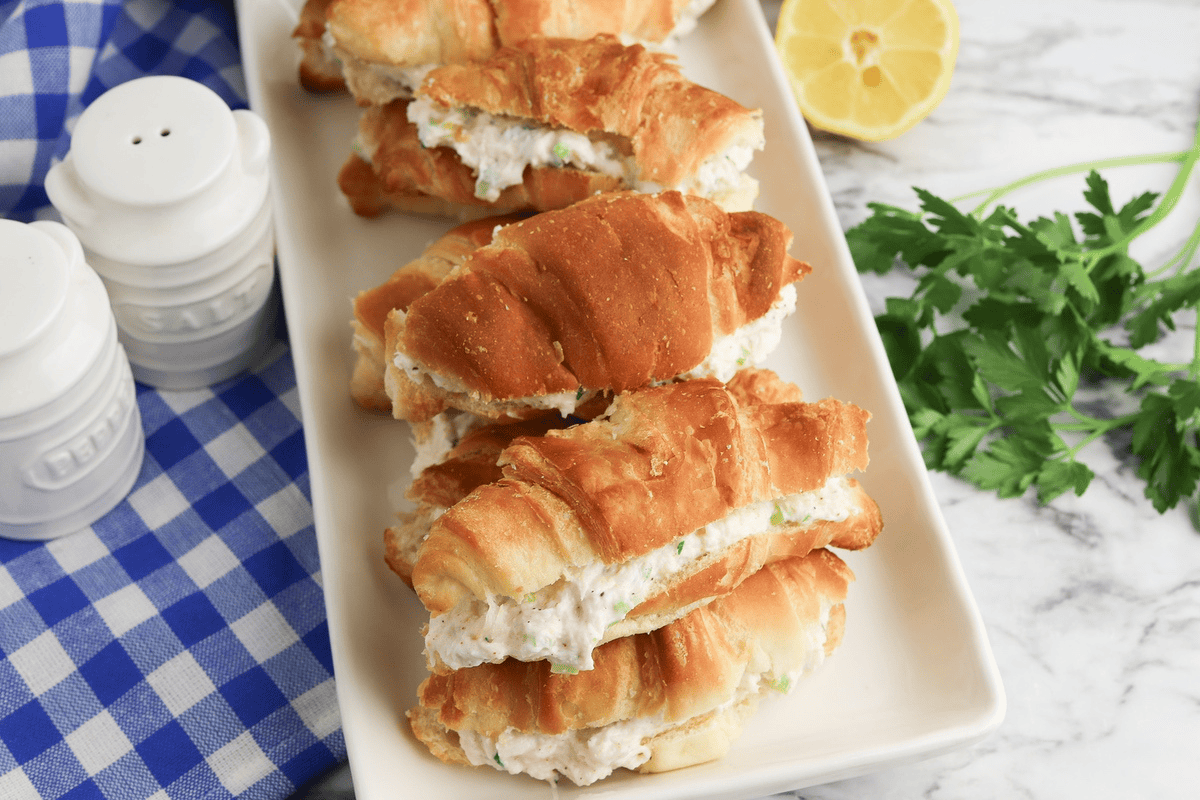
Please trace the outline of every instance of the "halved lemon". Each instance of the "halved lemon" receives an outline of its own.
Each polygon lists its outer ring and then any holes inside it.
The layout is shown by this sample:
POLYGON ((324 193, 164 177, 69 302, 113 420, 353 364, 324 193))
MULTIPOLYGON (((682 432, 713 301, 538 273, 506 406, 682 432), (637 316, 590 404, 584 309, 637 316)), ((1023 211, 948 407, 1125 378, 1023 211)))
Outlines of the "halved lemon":
POLYGON ((776 30, 776 47, 802 113, 814 127, 863 140, 876 141, 893 138, 913 127, 939 104, 949 88, 958 49, 959 33, 958 18, 951 0, 783 0, 776 30))

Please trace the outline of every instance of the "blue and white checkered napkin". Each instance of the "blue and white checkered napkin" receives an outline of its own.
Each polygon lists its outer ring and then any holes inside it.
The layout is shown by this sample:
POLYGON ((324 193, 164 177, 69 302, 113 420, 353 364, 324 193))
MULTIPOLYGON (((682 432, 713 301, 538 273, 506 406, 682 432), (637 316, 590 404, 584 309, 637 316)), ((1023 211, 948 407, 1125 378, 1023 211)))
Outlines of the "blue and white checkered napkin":
MULTIPOLYGON (((128 498, 87 530, 44 544, 0 540, 0 799, 283 798, 345 757, 335 693, 293 366, 284 341, 258 371, 203 390, 162 393, 139 385, 138 402, 147 439, 143 469, 128 498)), ((70 126, 85 106, 113 85, 146 74, 177 74, 199 79, 235 106, 246 105, 234 29, 228 8, 217 2, 153 0, 58 2, 0 0, 0 212, 19 221, 54 216, 40 184, 54 156, 67 152, 70 126)))

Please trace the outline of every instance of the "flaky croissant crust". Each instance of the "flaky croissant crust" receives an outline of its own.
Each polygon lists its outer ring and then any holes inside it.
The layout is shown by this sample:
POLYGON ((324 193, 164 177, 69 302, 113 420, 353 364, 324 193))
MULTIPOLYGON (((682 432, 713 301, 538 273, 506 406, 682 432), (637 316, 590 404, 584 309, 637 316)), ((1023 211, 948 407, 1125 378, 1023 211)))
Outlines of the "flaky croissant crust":
POLYGON ((703 378, 617 396, 607 416, 566 430, 515 440, 500 456, 504 478, 478 488, 436 520, 413 568, 412 583, 424 605, 434 614, 444 613, 466 598, 519 597, 557 581, 568 569, 594 562, 620 563, 665 545, 752 502, 818 489, 832 476, 844 475, 867 466, 866 411, 829 398, 818 402, 740 403, 721 382, 703 378))
POLYGON ((490 242, 495 228, 519 220, 517 215, 488 217, 460 224, 429 244, 418 257, 396 269, 386 281, 358 293, 353 302, 353 347, 356 353, 356 361, 351 380, 351 395, 360 406, 373 410, 390 411, 393 405, 384 388, 384 378, 386 359, 384 352, 384 325, 387 315, 394 309, 407 310, 412 301, 436 287, 471 253, 490 242))
POLYGON ((696 367, 710 354, 714 339, 766 314, 783 289, 812 270, 788 254, 792 234, 778 219, 756 212, 726 213, 709 201, 672 192, 653 195, 624 192, 597 196, 562 210, 541 214, 500 230, 491 245, 475 251, 455 274, 415 301, 405 314, 393 311, 385 324, 386 353, 400 353, 423 367, 464 387, 459 391, 439 390, 427 376, 421 383, 390 363, 387 378, 396 416, 418 422, 450 405, 489 417, 487 403, 582 390, 619 392, 669 379, 696 367))
POLYGON ((328 26, 337 46, 353 57, 376 65, 415 66, 485 58, 502 45, 513 45, 534 37, 590 38, 598 34, 622 34, 638 41, 661 42, 672 32, 689 0, 483 0, 307 0, 294 36, 302 40, 319 40, 328 26))
POLYGON ((447 65, 429 72, 416 94, 446 107, 472 107, 497 116, 532 120, 549 127, 614 137, 633 154, 637 167, 637 179, 667 187, 682 185, 704 160, 718 154, 738 140, 748 144, 761 138, 761 113, 746 108, 725 95, 685 79, 673 57, 637 45, 627 46, 609 34, 585 40, 554 38, 531 39, 518 46, 501 48, 485 61, 447 65))

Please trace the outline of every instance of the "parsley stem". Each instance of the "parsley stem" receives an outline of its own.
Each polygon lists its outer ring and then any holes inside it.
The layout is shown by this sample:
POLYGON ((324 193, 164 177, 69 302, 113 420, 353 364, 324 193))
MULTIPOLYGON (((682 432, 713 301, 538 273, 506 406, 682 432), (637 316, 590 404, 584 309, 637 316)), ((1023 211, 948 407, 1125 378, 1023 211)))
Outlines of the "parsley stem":
POLYGON ((951 202, 955 204, 970 198, 984 194, 988 196, 970 213, 975 217, 982 218, 984 210, 1003 196, 1024 187, 1048 180, 1069 175, 1122 166, 1136 166, 1184 161, 1197 150, 1195 146, 1192 150, 1097 160, 1059 167, 1038 172, 993 189, 976 191, 954 198, 951 202))
POLYGON ((1200 246, 1200 220, 1198 220, 1187 240, 1177 253, 1159 268, 1147 274, 1146 278, 1152 280, 1173 268, 1177 274, 1187 267, 1191 262, 1200 246))
POLYGON ((1095 264, 1105 256, 1124 251, 1132 241, 1156 225, 1168 216, 1177 204, 1185 189, 1193 168, 1200 158, 1200 126, 1198 126, 1191 149, 1185 152, 1180 168, 1170 186, 1154 210, 1137 225, 1120 239, 1103 248, 1092 251, 1086 254, 1091 264, 1095 264))
POLYGON ((1194 336, 1193 359, 1188 374, 1190 378, 1194 381, 1200 378, 1200 308, 1197 309, 1194 336))
POLYGON ((1190 363, 1167 363, 1154 361, 1153 364, 1158 368, 1153 370, 1153 374, 1160 375, 1189 371, 1193 369, 1195 365, 1194 362, 1190 363))
POLYGON ((1072 407, 1068 406, 1066 410, 1081 421, 1077 423, 1055 423, 1051 426, 1057 431, 1088 432, 1086 436, 1063 455, 1065 459, 1074 461, 1077 454, 1093 442, 1113 430, 1131 424, 1138 418, 1139 414, 1135 413, 1120 417, 1108 419, 1098 419, 1082 414, 1072 407))
POLYGON ((1121 166, 1136 166, 1160 163, 1180 162, 1181 167, 1171 185, 1155 210, 1121 240, 1089 255, 1098 260, 1104 256, 1123 250, 1128 243, 1158 223, 1173 210, 1185 187, 1192 170, 1200 156, 1200 124, 1195 131, 1192 147, 1185 151, 1104 159, 1064 166, 1038 172, 996 188, 967 194, 954 199, 954 203, 986 193, 987 197, 971 212, 974 217, 981 218, 985 209, 1001 197, 1017 189, 1043 181, 1078 173, 1121 166))
POLYGON ((1120 424, 1106 425, 1096 429, 1078 443, 1067 452, 1066 457, 1070 460, 1074 460, 1076 455, 1095 440, 1100 438, 1114 428, 1119 427, 1131 421, 1130 417, 1112 421, 1120 424))
POLYGON ((1078 420, 1078 423, 1054 423, 1053 427, 1058 430, 1067 431, 1097 431, 1102 434, 1112 429, 1128 424, 1138 417, 1137 413, 1130 414, 1122 417, 1103 419, 1093 417, 1083 414, 1072 407, 1068 406, 1065 410, 1078 420))

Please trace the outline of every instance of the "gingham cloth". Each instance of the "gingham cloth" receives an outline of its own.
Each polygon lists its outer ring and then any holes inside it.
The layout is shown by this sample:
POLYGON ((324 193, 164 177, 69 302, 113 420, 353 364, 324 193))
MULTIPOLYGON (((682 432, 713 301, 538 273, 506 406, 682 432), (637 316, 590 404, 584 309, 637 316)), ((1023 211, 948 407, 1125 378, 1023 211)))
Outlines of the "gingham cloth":
MULTIPOLYGON (((251 374, 196 392, 163 392, 137 387, 147 449, 141 474, 127 499, 88 529, 43 545, 0 540, 0 799, 281 798, 344 759, 312 518, 307 469, 292 365, 283 334, 271 357, 251 374)), ((113 85, 146 74, 179 74, 202 81, 235 106, 246 106, 232 15, 223 3, 150 0, 75 2, 0 2, 0 205, 6 217, 22 220, 55 216, 40 185, 53 157, 67 152, 70 126, 85 106, 113 85)))

